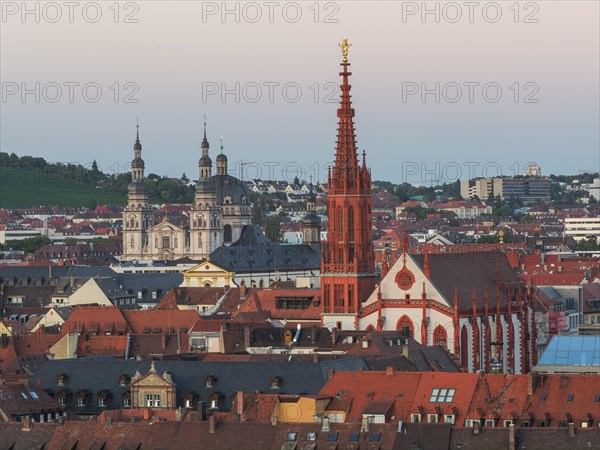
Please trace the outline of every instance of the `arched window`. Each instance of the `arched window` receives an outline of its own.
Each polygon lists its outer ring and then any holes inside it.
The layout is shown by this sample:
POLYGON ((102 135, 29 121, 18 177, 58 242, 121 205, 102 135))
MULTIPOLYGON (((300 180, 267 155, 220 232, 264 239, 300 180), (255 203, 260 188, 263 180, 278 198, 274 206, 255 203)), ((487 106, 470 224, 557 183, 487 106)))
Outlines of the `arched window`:
POLYGON ((198 234, 198 247, 201 248, 202 246, 202 234, 200 231, 198 234))
POLYGON ((342 240, 343 238, 343 232, 344 224, 343 215, 343 211, 341 207, 337 207, 337 228, 338 240, 342 240))
POLYGON ((445 328, 440 325, 438 325, 435 329, 433 334, 434 338, 434 345, 438 345, 447 348, 447 334, 445 328))
POLYGON ((133 249, 135 248, 135 242, 134 237, 131 237, 130 244, 130 248, 133 249))
POLYGON ((397 322, 396 330, 401 331, 402 337, 414 337, 414 326, 412 321, 407 315, 403 315, 397 322))
POLYGON ((224 242, 227 243, 231 243, 232 241, 232 226, 228 224, 224 226, 224 242))
POLYGON ((260 279, 259 283, 259 287, 262 288, 264 288, 264 279, 260 279))
POLYGON ((350 237, 350 241, 354 241, 354 239, 353 235, 355 223, 354 212, 354 207, 350 206, 348 214, 349 214, 348 221, 348 229, 350 233, 351 239, 350 237))
POLYGON ((240 286, 243 287, 241 286, 245 287, 246 285, 246 284, 245 280, 241 280, 240 286))
POLYGON ((174 248, 177 248, 178 246, 178 238, 176 237, 174 237, 174 248))
POLYGON ((159 244, 159 240, 158 237, 155 237, 155 248, 158 248, 159 244))

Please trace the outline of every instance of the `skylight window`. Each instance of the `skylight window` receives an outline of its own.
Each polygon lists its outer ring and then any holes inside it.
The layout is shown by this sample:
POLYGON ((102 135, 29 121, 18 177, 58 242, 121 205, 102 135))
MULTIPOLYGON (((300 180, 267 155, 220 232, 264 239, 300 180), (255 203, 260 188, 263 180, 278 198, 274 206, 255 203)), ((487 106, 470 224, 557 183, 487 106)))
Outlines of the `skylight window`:
POLYGON ((574 394, 569 394, 567 398, 568 403, 569 402, 572 402, 574 398, 574 394))
POLYGON ((545 401, 547 397, 547 393, 543 393, 540 397, 540 401, 545 401))
POLYGON ((453 401, 456 389, 450 388, 434 388, 431 395, 430 400, 431 403, 450 403, 453 401))
POLYGON ((287 435, 287 441, 296 441, 297 439, 297 433, 293 432, 289 432, 287 435))
POLYGON ((40 398, 39 397, 36 392, 30 391, 29 390, 29 395, 30 395, 32 399, 36 400, 40 398))

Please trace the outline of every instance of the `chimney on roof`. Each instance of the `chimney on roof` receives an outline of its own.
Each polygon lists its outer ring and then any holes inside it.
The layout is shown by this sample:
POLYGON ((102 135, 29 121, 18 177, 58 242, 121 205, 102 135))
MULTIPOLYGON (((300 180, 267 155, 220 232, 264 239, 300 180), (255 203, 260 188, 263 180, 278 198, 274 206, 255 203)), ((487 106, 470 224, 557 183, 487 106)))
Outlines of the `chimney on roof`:
POLYGON ((244 392, 242 391, 238 391, 237 394, 236 404, 237 408, 238 420, 243 421, 244 405, 244 392))
POLYGON ((515 450, 515 427, 513 423, 512 422, 509 426, 509 450, 515 450))
POLYGON ((335 373, 335 369, 331 368, 328 371, 328 379, 331 379, 335 373))
POLYGON ((337 341, 337 331, 338 331, 336 327, 333 327, 331 331, 331 337, 332 345, 336 345, 337 341))
POLYGON ((390 376, 394 375, 394 368, 392 367, 386 367, 386 376, 390 376))
POLYGON ((105 416, 105 424, 107 427, 111 427, 112 425, 112 416, 108 415, 109 416, 105 416))
POLYGON ((274 415, 272 416, 271 417, 271 424, 272 426, 276 426, 278 422, 278 417, 274 415))
POLYGON ((527 395, 532 397, 534 388, 534 383, 533 372, 529 372, 528 374, 527 372, 527 395))
POLYGON ((316 351, 313 356, 313 361, 316 365, 319 361, 319 355, 316 351))
POLYGON ((573 422, 569 422, 568 425, 568 436, 570 437, 574 437, 575 435, 575 431, 574 424, 573 422))
POLYGON ((478 436, 480 433, 481 424, 479 421, 475 421, 473 425, 473 435, 478 436))
POLYGON ((177 421, 179 422, 183 420, 183 416, 185 415, 185 410, 182 408, 180 407, 175 410, 175 421, 177 421))
POLYGON ((369 431, 369 418, 367 417, 363 417, 361 423, 361 432, 368 433, 369 431))
POLYGON ((244 324, 244 350, 248 349, 251 345, 251 328, 250 324, 246 324, 245 326, 244 324))
POLYGON ((22 431, 30 431, 31 429, 31 424, 29 416, 27 415, 28 416, 24 416, 22 424, 22 431))
POLYGON ((321 432, 329 432, 330 430, 330 426, 329 417, 323 417, 322 428, 321 432))
POLYGON ((247 291, 246 286, 245 284, 241 284, 240 289, 240 299, 245 299, 247 295, 247 291))
POLYGON ((217 424, 216 423, 216 416, 213 414, 211 414, 208 419, 208 424, 209 430, 207 431, 211 434, 213 434, 215 433, 217 424))
POLYGON ((408 338, 404 338, 402 346, 402 356, 403 356, 408 359, 409 359, 409 349, 408 338))

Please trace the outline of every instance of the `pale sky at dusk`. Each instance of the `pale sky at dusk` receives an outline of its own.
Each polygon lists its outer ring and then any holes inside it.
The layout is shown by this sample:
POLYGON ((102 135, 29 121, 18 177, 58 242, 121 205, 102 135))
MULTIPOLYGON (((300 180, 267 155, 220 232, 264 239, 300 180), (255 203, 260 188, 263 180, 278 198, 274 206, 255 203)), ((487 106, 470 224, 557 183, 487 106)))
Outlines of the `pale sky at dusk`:
POLYGON ((341 54, 338 44, 345 35, 350 41, 351 82, 359 151, 365 150, 374 180, 418 183, 442 176, 447 181, 468 178, 468 167, 478 162, 474 174, 494 176, 498 167, 505 176, 523 172, 528 162, 538 162, 544 174, 576 174, 579 170, 598 171, 600 163, 599 122, 599 5, 598 1, 569 1, 507 2, 479 2, 472 13, 464 2, 427 2, 428 8, 439 8, 439 24, 434 13, 421 17, 422 1, 273 2, 273 24, 269 20, 269 2, 227 2, 227 8, 240 10, 222 17, 222 2, 178 1, 121 2, 117 17, 113 2, 81 2, 75 7, 70 24, 68 4, 56 2, 57 8, 30 1, 28 7, 41 13, 22 16, 22 2, 2 2, 0 73, 2 89, 0 144, 2 152, 45 157, 49 161, 89 163, 95 158, 105 172, 128 170, 138 115, 146 172, 196 178, 204 113, 207 117, 211 156, 217 155, 221 134, 232 173, 241 160, 247 163, 245 177, 283 178, 282 167, 292 179, 299 166, 307 179, 310 173, 322 179, 335 152, 337 93, 332 93, 332 82, 337 83, 341 54), (92 102, 97 86, 103 91, 97 103, 92 102), (90 82, 87 101, 81 87, 90 82), (424 87, 432 91, 423 99, 419 91, 424 87), (69 101, 69 82, 73 87, 73 102, 69 101), (98 7, 103 16, 93 24, 98 7), (124 23, 128 15, 138 23, 124 23), (498 87, 502 96, 493 103, 498 87), (33 91, 23 97, 22 88, 33 91))

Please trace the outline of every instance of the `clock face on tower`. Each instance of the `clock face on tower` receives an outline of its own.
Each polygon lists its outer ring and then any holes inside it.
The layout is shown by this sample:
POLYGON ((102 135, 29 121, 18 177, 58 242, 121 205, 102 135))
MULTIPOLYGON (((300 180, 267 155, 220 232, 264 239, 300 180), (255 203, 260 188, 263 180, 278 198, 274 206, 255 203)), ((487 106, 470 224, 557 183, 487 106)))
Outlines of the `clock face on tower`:
POLYGON ((396 283, 400 289, 405 290, 405 291, 411 289, 415 281, 414 275, 410 270, 405 267, 403 267, 398 273, 395 278, 396 283))

